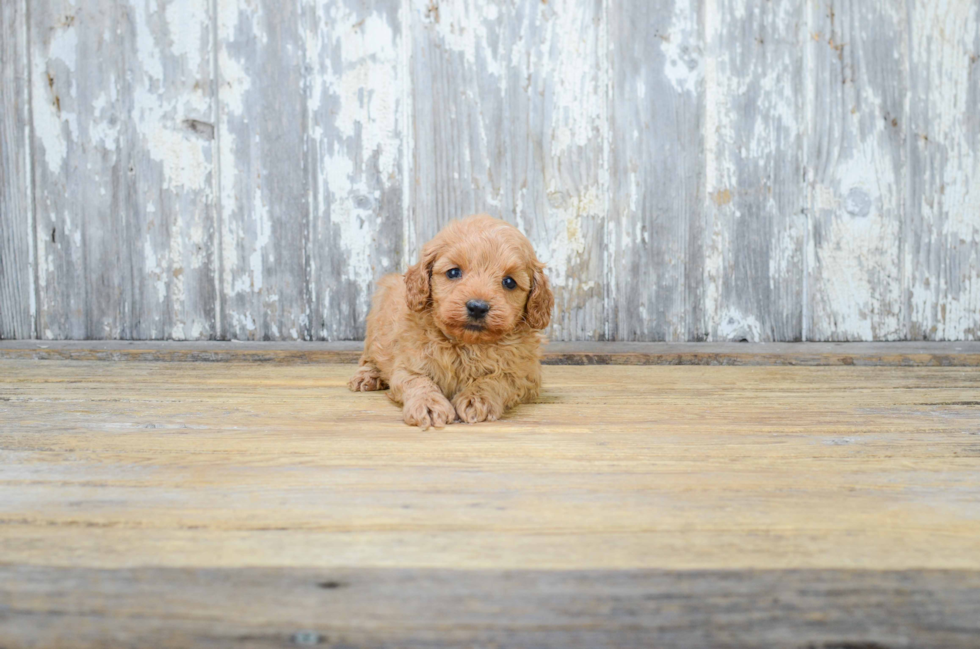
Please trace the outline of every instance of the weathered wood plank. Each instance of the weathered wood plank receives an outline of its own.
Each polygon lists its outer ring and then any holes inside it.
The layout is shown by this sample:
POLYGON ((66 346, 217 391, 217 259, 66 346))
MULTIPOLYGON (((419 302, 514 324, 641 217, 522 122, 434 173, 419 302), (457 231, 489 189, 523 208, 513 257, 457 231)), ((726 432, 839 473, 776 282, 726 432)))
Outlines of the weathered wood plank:
POLYGON ((214 292, 212 243, 213 197, 211 186, 212 150, 211 18, 205 2, 178 0, 165 6, 143 0, 76 3, 68 0, 32 4, 30 29, 38 258, 39 332, 43 338, 209 338, 214 332, 214 292))
MULTIPOLYGON (((708 0, 705 10, 707 49, 705 68, 706 113, 704 126, 707 199, 703 226, 704 328, 710 340, 751 341, 797 341, 802 339, 805 240, 806 228, 803 143, 805 116, 804 48, 807 42, 805 3, 801 0, 768 1, 708 0)), ((698 268, 688 260, 689 272, 698 268)))
POLYGON ((341 2, 310 0, 305 17, 310 123, 307 146, 312 150, 311 183, 313 188, 310 242, 312 253, 308 289, 311 301, 311 337, 332 340, 362 339, 375 281, 384 274, 401 268, 403 239, 403 123, 410 95, 407 63, 399 0, 346 0, 341 2))
POLYGON ((616 340, 706 340, 704 305, 702 230, 704 204, 704 83, 703 0, 633 0, 609 3, 609 39, 612 86, 610 99, 611 141, 611 202, 609 214, 610 245, 608 257, 609 337, 616 340))
MULTIPOLYGON (((772 343, 763 345, 732 343, 667 343, 551 342, 545 347, 543 363, 547 365, 647 365, 816 366, 929 367, 980 367, 980 342, 954 343, 919 342, 909 343, 772 343)), ((291 364, 356 363, 363 346, 361 342, 231 342, 31 341, 2 341, 0 345, 0 359, 120 361, 266 362, 291 364)))
POLYGON ((221 338, 248 340, 291 340, 311 338, 309 279, 312 260, 311 240, 311 189, 314 149, 311 144, 307 98, 308 71, 304 41, 304 7, 299 0, 217 0, 218 75, 221 224, 221 338))
POLYGON ((909 182, 906 229, 906 268, 909 296, 908 315, 911 339, 952 340, 975 340, 980 338, 980 109, 980 2, 973 0, 956 1, 911 2, 910 63, 911 94, 909 140, 909 182))
POLYGON ((449 220, 484 211, 510 221, 527 234, 547 268, 557 298, 550 337, 593 339, 606 336, 604 293, 606 235, 604 229, 608 180, 604 166, 607 129, 604 66, 605 25, 601 0, 519 0, 510 4, 483 0, 446 3, 411 0, 413 103, 411 214, 406 252, 409 262, 417 256, 419 247, 449 220))
POLYGON ((274 647, 321 644, 338 647, 448 647, 471 646, 534 647, 803 647, 973 647, 980 630, 980 572, 924 571, 877 572, 856 570, 716 571, 464 571, 425 569, 242 569, 208 570, 141 568, 113 570, 5 566, 0 569, 0 606, 8 613, 0 621, 0 645, 66 649, 101 645, 171 647, 274 647))
POLYGON ((0 4, 0 339, 35 337, 36 296, 34 291, 32 182, 30 164, 29 72, 27 49, 27 2, 11 0, 0 4))
POLYGON ((907 338, 905 292, 903 286, 903 257, 906 243, 903 228, 907 165, 906 149, 908 84, 907 19, 905 4, 882 0, 834 0, 810 3, 810 22, 807 166, 811 220, 808 247, 808 301, 807 338, 813 340, 899 340, 907 338))
POLYGON ((975 368, 547 367, 543 396, 495 423, 424 432, 406 426, 385 394, 353 394, 346 389, 351 367, 174 363, 112 363, 3 361, 0 371, 0 544, 5 565, 100 567, 363 567, 568 570, 701 569, 979 569, 980 501, 977 398, 980 376, 975 368))
POLYGON ((360 339, 374 279, 411 262, 421 246, 446 220, 480 210, 500 215, 525 229, 549 266, 558 297, 551 337, 560 340, 964 340, 980 336, 980 122, 973 109, 980 99, 980 32, 977 0, 920 3, 693 0, 582 0, 438 3, 427 0, 322 0, 190 2, 56 0, 36 7, 14 0, 4 5, 0 207, 0 337, 151 339, 360 339))

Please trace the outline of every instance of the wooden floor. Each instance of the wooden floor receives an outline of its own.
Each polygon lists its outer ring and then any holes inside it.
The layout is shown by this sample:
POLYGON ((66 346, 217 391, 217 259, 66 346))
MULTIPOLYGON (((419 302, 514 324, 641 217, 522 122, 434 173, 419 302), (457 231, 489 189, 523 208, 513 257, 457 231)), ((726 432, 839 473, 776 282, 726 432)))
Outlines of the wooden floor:
POLYGON ((710 646, 743 647, 980 647, 980 372, 975 368, 546 366, 546 389, 539 403, 521 407, 501 422, 423 432, 405 426, 384 393, 350 394, 345 387, 352 366, 245 363, 169 363, 0 360, 0 647, 334 646, 339 647, 517 646, 558 647, 710 646))

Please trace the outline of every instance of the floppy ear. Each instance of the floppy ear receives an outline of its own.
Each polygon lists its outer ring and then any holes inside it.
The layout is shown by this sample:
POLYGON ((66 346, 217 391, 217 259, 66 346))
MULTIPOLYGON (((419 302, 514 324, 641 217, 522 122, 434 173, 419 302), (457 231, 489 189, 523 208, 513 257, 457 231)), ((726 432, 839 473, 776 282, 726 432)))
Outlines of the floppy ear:
POLYGON ((404 276, 407 292, 407 302, 410 309, 416 312, 422 312, 428 307, 430 300, 430 286, 432 267, 436 257, 436 249, 431 242, 423 248, 420 262, 408 268, 404 276))
POLYGON ((543 264, 536 263, 531 288, 526 305, 526 320, 531 329, 545 329, 550 323, 551 315, 554 304, 553 294, 547 279, 543 272, 543 264))

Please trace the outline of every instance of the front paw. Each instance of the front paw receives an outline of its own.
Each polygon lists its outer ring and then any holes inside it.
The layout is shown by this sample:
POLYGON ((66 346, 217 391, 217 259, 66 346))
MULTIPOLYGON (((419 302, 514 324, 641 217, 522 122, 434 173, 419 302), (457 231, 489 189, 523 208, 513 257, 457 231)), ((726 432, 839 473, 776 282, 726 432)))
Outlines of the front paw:
POLYGON ((466 423, 475 423, 487 421, 496 421, 503 413, 503 408, 493 401, 481 395, 472 393, 468 394, 464 393, 456 397, 453 402, 458 419, 466 423))
POLYGON ((403 409, 403 419, 409 425, 418 426, 424 431, 430 427, 441 428, 455 421, 456 412, 448 400, 441 394, 432 392, 417 396, 405 402, 403 409))
POLYGON ((387 385, 378 370, 370 366, 361 366, 355 374, 349 381, 348 386, 350 390, 355 392, 364 391, 374 391, 387 389, 387 385))

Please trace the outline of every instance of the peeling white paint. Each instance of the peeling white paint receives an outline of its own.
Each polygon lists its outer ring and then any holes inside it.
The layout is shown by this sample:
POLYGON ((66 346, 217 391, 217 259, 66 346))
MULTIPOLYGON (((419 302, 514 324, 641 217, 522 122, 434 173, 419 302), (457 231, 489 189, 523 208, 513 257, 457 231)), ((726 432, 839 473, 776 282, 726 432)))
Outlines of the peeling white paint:
POLYGON ((61 98, 56 94, 67 84, 69 96, 75 96, 75 72, 77 64, 78 35, 75 26, 56 26, 51 32, 51 40, 46 52, 42 52, 32 58, 32 100, 34 133, 41 144, 43 156, 51 173, 59 174, 65 162, 68 146, 65 131, 65 125, 73 139, 77 134, 76 115, 61 104, 61 98), (67 81, 61 77, 66 74, 67 81))
MULTIPOLYGON (((976 135, 974 56, 979 46, 977 4, 945 0, 912 4, 909 53, 898 38, 893 60, 870 49, 866 6, 844 7, 837 28, 856 30, 844 47, 867 49, 840 57, 845 83, 821 68, 824 54, 838 60, 827 35, 807 34, 806 82, 828 73, 841 108, 832 130, 801 146, 795 139, 820 117, 813 87, 802 102, 796 85, 786 82, 799 44, 777 38, 755 43, 750 27, 772 23, 791 26, 822 19, 823 8, 806 4, 807 17, 794 14, 802 3, 742 3, 730 0, 676 0, 646 50, 654 68, 626 80, 627 95, 669 111, 665 91, 704 101, 704 212, 660 214, 655 219, 697 219, 704 263, 690 299, 702 302, 711 338, 765 340, 771 333, 767 314, 751 313, 727 282, 739 254, 737 228, 764 216, 784 220, 760 246, 770 252, 759 286, 776 295, 805 261, 809 268, 815 338, 888 339, 902 337, 908 319, 932 337, 953 339, 980 336, 980 157, 976 135), (818 230, 797 227, 767 187, 744 182, 753 170, 778 171, 779 147, 828 146, 818 170, 807 152, 810 218, 818 230), (860 66, 895 66, 894 82, 902 83, 904 64, 921 83, 910 90, 909 109, 925 116, 925 126, 896 139, 881 114, 892 90, 865 82, 880 70, 860 66), (919 163, 920 179, 895 174, 895 142, 919 163), (898 244, 922 217, 922 248, 899 258, 898 244), (905 203, 909 183, 923 183, 915 204, 905 203)), ((415 212, 419 193, 453 209, 494 208, 528 232, 550 272, 559 300, 554 336, 581 337, 611 326, 594 320, 617 305, 617 266, 661 243, 639 218, 650 181, 631 159, 610 183, 609 167, 620 137, 669 156, 677 133, 652 131, 628 117, 610 131, 610 66, 605 19, 618 8, 611 2, 498 3, 482 0, 437 3, 407 0, 392 14, 356 3, 302 1, 300 43, 283 43, 285 52, 303 49, 303 79, 309 124, 303 151, 316 171, 309 193, 319 234, 306 278, 290 278, 298 292, 324 268, 327 254, 344 255, 345 281, 361 288, 357 305, 322 278, 320 323, 364 309, 379 268, 412 261, 378 249, 381 201, 389 191, 401 192, 405 250, 410 257, 419 244, 414 235, 433 215, 415 212), (437 120, 453 125, 436 162, 450 187, 429 188, 432 178, 415 176, 434 161, 417 159, 428 145, 411 112, 429 110, 424 93, 414 94, 412 75, 424 77, 432 56, 442 56, 438 92, 456 91, 437 120), (413 38, 435 45, 415 49, 413 38)), ((231 331, 300 338, 311 317, 274 289, 276 210, 260 182, 242 175, 271 173, 263 159, 246 172, 235 161, 269 148, 249 111, 257 93, 279 87, 250 62, 247 49, 270 42, 268 6, 237 0, 217 0, 218 110, 211 106, 211 5, 187 0, 124 3, 132 24, 99 25, 103 38, 136 46, 123 79, 107 71, 100 88, 79 85, 92 65, 90 23, 67 2, 57 25, 34 27, 31 106, 39 176, 60 187, 66 178, 90 180, 83 192, 103 206, 115 199, 109 167, 136 150, 135 192, 150 224, 141 241, 149 313, 140 315, 154 335, 195 339, 211 335, 192 274, 205 272, 212 255, 226 263, 218 298, 262 296, 228 315, 231 331), (221 205, 221 251, 208 249, 211 221, 200 214, 211 200, 221 205), (184 119, 208 120, 217 112, 217 143, 186 128, 184 119), (220 179, 212 181, 211 166, 218 155, 226 162, 220 179)), ((43 297, 62 283, 63 259, 79 254, 88 224, 43 189, 36 198, 40 224, 57 224, 56 244, 46 234, 34 242, 41 311, 52 309, 43 297)), ((685 324, 657 310, 654 299, 641 299, 639 320, 673 335, 685 335, 685 324)), ((669 250, 658 272, 685 280, 687 250, 669 250)), ((905 35, 905 6, 883 16, 905 35)), ((66 332, 39 321, 45 337, 63 337, 66 332)), ((119 332, 115 321, 98 319, 108 336, 119 332)))
POLYGON ((202 1, 187 2, 182 0, 172 0, 166 6, 165 15, 171 42, 169 49, 172 56, 184 58, 186 68, 196 75, 202 68, 202 63, 207 64, 203 57, 209 50, 210 36, 210 17, 207 3, 202 1))
MULTIPOLYGON (((667 34, 660 36, 660 46, 665 59, 664 74, 677 92, 698 93, 703 76, 703 60, 700 41, 701 35, 699 20, 699 13, 696 0, 675 0, 671 26, 667 34)), ((711 13, 709 9, 706 13, 706 18, 711 13)))
POLYGON ((572 287, 575 280, 584 279, 574 275, 573 270, 579 260, 586 252, 586 242, 583 231, 588 221, 594 219, 599 212, 603 202, 595 186, 588 187, 582 195, 564 198, 559 187, 553 184, 550 193, 552 197, 548 220, 556 225, 552 240, 547 248, 537 247, 538 254, 547 265, 549 278, 554 287, 572 287))
POLYGON ((920 161, 923 177, 915 179, 920 199, 911 208, 922 218, 923 237, 919 249, 907 250, 906 266, 912 270, 910 317, 914 330, 939 341, 980 338, 980 149, 980 125, 977 120, 977 107, 971 104, 980 93, 975 74, 980 47, 980 19, 977 4, 937 0, 925 5, 915 5, 912 11, 911 57, 916 63, 914 71, 918 93, 911 98, 914 115, 911 134, 913 155, 920 161))
MULTIPOLYGON (((358 22, 342 3, 333 5, 329 24, 337 26, 337 33, 327 34, 325 39, 332 50, 344 53, 340 70, 330 70, 323 80, 327 91, 337 98, 340 106, 333 123, 342 137, 354 138, 360 127, 361 147, 366 157, 379 153, 379 170, 384 178, 396 172, 399 149, 397 107, 399 85, 397 77, 397 60, 399 49, 390 26, 382 17, 372 14, 358 22)), ((314 95, 314 111, 319 105, 319 97, 314 95)))
POLYGON ((743 314, 733 308, 728 308, 721 315, 716 325, 717 333, 717 340, 724 341, 739 342, 743 341, 752 342, 761 342, 765 340, 761 324, 755 316, 743 314))
POLYGON ((817 186, 815 191, 823 208, 816 215, 825 225, 820 247, 814 251, 811 266, 820 269, 820 298, 817 303, 818 312, 832 318, 837 337, 854 340, 895 340, 904 336, 904 312, 898 307, 898 270, 899 256, 895 244, 901 238, 901 222, 891 215, 900 212, 896 202, 900 197, 890 160, 884 159, 874 137, 868 137, 837 164, 834 186, 817 186))

